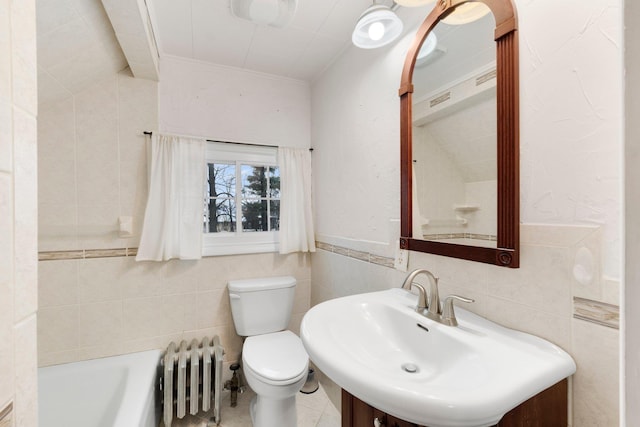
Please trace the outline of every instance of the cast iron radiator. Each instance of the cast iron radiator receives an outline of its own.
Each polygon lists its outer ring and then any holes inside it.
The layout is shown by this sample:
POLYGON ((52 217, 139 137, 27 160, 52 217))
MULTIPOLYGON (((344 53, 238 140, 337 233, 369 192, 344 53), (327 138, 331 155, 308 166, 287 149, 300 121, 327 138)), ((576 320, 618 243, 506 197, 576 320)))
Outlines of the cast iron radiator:
POLYGON ((180 419, 186 416, 188 405, 188 412, 193 415, 197 414, 200 410, 209 411, 213 400, 213 415, 212 422, 216 425, 220 423, 220 402, 222 383, 222 364, 224 352, 217 335, 212 339, 205 337, 200 344, 195 338, 189 345, 183 339, 178 349, 174 342, 170 343, 163 355, 161 361, 161 373, 160 384, 164 425, 170 427, 174 415, 180 419))

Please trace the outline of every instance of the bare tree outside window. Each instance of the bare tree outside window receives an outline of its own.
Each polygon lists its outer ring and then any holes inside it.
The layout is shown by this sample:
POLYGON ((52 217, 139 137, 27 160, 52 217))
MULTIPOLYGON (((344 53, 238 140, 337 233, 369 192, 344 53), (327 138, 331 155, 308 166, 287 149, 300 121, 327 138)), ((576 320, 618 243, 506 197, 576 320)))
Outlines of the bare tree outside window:
POLYGON ((237 169, 235 164, 208 163, 208 185, 204 211, 204 231, 208 233, 227 232, 236 232, 237 218, 241 218, 242 232, 257 232, 274 231, 279 229, 280 200, 280 177, 278 167, 266 166, 242 165, 237 169), (236 182, 240 182, 240 198, 236 193, 236 182))
POLYGON ((236 166, 233 164, 209 163, 207 166, 208 179, 207 184, 207 196, 205 200, 204 232, 208 233, 229 232, 236 232, 236 218, 237 218, 235 202, 236 188, 236 166))

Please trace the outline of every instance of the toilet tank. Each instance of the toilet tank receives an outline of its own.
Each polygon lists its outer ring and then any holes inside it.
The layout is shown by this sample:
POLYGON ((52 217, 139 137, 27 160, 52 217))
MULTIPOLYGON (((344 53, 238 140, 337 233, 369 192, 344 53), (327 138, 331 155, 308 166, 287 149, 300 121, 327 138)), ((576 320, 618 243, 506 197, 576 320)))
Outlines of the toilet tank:
POLYGON ((294 299, 296 281, 294 277, 288 276, 278 277, 249 279, 243 280, 232 280, 228 282, 228 286, 231 310, 236 332, 242 336, 252 336, 285 330, 288 326, 291 317, 294 299))

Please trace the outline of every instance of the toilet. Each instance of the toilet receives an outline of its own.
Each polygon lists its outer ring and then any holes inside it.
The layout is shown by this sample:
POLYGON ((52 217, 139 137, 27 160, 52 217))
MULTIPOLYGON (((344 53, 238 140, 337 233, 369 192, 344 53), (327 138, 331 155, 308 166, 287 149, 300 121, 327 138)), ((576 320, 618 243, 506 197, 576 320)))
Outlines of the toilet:
POLYGON ((296 282, 292 276, 229 281, 228 286, 232 317, 238 335, 246 337, 242 351, 243 372, 247 382, 256 395, 250 406, 251 419, 254 427, 297 427, 295 397, 306 381, 308 372, 308 356, 299 337, 287 329, 292 312, 296 282))

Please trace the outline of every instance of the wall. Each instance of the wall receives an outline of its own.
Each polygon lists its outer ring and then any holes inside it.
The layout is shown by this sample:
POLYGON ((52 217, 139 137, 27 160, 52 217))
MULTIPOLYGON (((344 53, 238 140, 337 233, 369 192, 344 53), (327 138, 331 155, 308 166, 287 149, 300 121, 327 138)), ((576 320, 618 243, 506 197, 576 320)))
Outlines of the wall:
MULTIPOLYGON (((544 337, 568 350, 577 362, 578 371, 573 380, 573 425, 618 425, 618 358, 619 334, 615 324, 610 327, 575 318, 584 308, 578 297, 612 304, 600 308, 617 313, 622 247, 620 225, 621 206, 622 76, 622 14, 620 1, 590 0, 577 7, 571 2, 556 3, 517 1, 520 28, 522 261, 520 270, 512 270, 418 253, 410 254, 409 269, 425 266, 440 276, 444 293, 457 292, 477 299, 470 309, 500 323, 544 337), (594 278, 583 286, 573 278, 574 260, 583 246, 592 253, 594 278)), ((362 262, 372 255, 392 257, 399 233, 399 104, 397 94, 401 70, 410 36, 391 46, 373 52, 350 48, 312 87, 315 201, 318 239, 332 246, 313 255, 312 303, 339 296, 400 285, 403 274, 376 262, 362 262)), ((420 12, 401 8, 399 13, 407 26, 420 12)))
POLYGON ((40 295, 39 362, 41 366, 158 348, 163 350, 170 342, 219 335, 226 352, 225 361, 237 361, 242 343, 236 334, 231 318, 226 285, 229 279, 284 275, 293 275, 298 281, 291 329, 297 332, 302 315, 308 310, 310 287, 309 279, 310 269, 308 256, 300 255, 257 254, 240 256, 208 257, 198 261, 136 262, 133 257, 112 257, 92 259, 50 260, 40 262, 40 295))
MULTIPOLYGON (((223 68, 206 67, 186 61, 170 60, 162 63, 162 83, 133 78, 127 70, 96 83, 79 93, 52 104, 42 105, 38 132, 40 139, 40 273, 39 281, 41 316, 38 332, 40 366, 164 347, 170 342, 219 334, 225 348, 227 361, 237 361, 242 343, 235 332, 230 314, 226 284, 229 279, 282 275, 292 275, 297 278, 296 301, 290 327, 296 332, 302 316, 309 306, 310 284, 310 257, 302 255, 264 254, 205 258, 199 261, 174 261, 159 263, 138 263, 134 261, 146 201, 147 177, 144 131, 161 129, 170 132, 238 141, 260 136, 259 142, 282 142, 288 145, 308 146, 309 88, 301 82, 223 68), (229 110, 223 114, 220 110, 232 105, 238 92, 244 92, 240 108, 256 115, 229 125, 229 110), (135 236, 121 239, 117 232, 117 218, 122 215, 133 216, 135 236), (233 91, 229 94, 215 93, 215 99, 206 98, 215 92, 208 82, 233 91), (173 116, 176 105, 195 115, 173 116), (277 110, 287 112, 276 121, 277 110), (226 129, 222 135, 215 129, 226 129)), ((234 117, 242 115, 237 111, 231 111, 234 117)))
POLYGON ((133 78, 128 69, 95 83, 74 96, 70 95, 55 102, 40 105, 39 136, 39 251, 50 251, 136 247, 146 201, 147 175, 144 131, 157 128, 157 82, 133 78), (118 216, 131 216, 134 220, 134 238, 120 238, 118 234, 118 216))
POLYGON ((1 0, 0 5, 0 343, 0 414, 13 401, 13 410, 0 424, 29 427, 37 425, 37 383, 36 344, 37 306, 37 207, 36 203, 37 181, 36 168, 37 154, 37 93, 36 22, 34 2, 1 0))
POLYGON ((218 140, 296 147, 310 147, 310 90, 307 82, 191 60, 165 56, 160 63, 162 78, 159 86, 160 108, 159 130, 170 133, 195 135, 218 140))
POLYGON ((640 312, 637 308, 637 304, 640 299, 640 265, 637 261, 640 257, 640 186, 640 169, 636 166, 640 165, 640 124, 637 119, 640 115, 640 81, 638 77, 640 73, 640 3, 631 1, 625 1, 625 66, 626 70, 625 105, 626 126, 625 135, 625 232, 626 239, 625 256, 624 332, 625 339, 624 346, 623 361, 626 360, 624 376, 625 380, 626 425, 640 425, 640 406, 636 403, 640 402, 640 370, 637 365, 640 358, 640 312))

